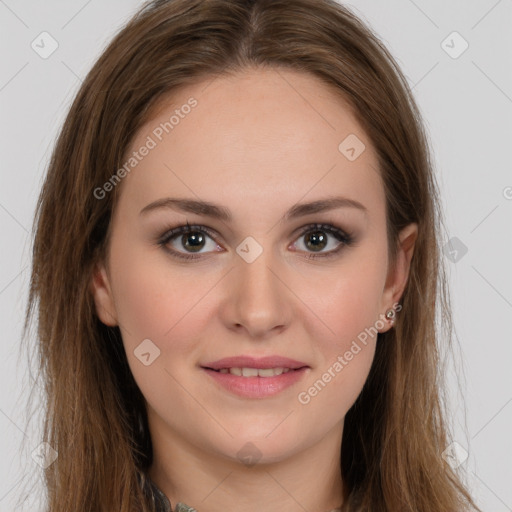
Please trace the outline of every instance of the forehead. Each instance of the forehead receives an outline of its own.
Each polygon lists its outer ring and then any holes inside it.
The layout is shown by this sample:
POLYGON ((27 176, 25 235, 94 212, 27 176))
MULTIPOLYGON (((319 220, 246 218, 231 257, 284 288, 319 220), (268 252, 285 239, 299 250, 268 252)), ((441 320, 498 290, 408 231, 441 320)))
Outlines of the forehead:
POLYGON ((144 146, 151 146, 122 183, 127 195, 134 193, 138 202, 149 202, 167 195, 199 198, 226 205, 251 203, 267 209, 283 203, 288 207, 303 198, 310 201, 330 195, 344 194, 369 206, 383 204, 383 191, 376 155, 369 139, 358 123, 351 107, 335 90, 312 75, 284 69, 254 69, 208 79, 182 88, 160 102, 150 119, 141 127, 125 155, 125 160, 144 146))

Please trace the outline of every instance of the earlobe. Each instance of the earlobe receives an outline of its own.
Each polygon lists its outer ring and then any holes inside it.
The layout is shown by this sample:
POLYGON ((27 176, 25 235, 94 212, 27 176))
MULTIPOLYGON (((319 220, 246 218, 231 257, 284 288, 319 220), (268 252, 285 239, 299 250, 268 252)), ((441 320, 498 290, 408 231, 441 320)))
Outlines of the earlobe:
POLYGON ((97 263, 94 268, 90 287, 94 300, 97 314, 102 323, 108 326, 114 326, 118 325, 113 296, 108 275, 104 263, 97 263))

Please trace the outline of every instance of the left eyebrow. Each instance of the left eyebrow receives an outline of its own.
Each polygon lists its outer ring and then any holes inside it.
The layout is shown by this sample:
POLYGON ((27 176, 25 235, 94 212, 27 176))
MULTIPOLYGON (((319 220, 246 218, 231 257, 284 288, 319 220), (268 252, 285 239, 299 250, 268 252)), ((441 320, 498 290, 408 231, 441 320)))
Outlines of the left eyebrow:
MULTIPOLYGON (((162 208, 167 208, 210 217, 228 222, 232 221, 232 214, 228 208, 210 202, 191 199, 177 198, 163 198, 150 203, 141 210, 139 216, 150 211, 162 208)), ((345 207, 353 208, 362 212, 366 215, 369 213, 366 207, 358 201, 344 197, 332 197, 305 203, 296 204, 285 213, 284 220, 292 220, 304 216, 334 209, 345 207)))
POLYGON ((322 212, 344 207, 353 208, 362 212, 366 215, 368 214, 368 210, 364 205, 357 201, 346 197, 333 197, 305 203, 296 204, 287 211, 284 216, 285 220, 290 220, 311 214, 322 212))

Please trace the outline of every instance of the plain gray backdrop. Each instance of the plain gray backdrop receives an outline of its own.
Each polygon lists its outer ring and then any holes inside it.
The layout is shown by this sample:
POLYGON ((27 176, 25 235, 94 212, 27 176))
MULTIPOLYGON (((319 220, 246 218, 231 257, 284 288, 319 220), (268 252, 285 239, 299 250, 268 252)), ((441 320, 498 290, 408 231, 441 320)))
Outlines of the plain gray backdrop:
MULTIPOLYGON (((433 148, 433 158, 442 194, 448 235, 445 243, 456 328, 460 350, 450 377, 451 408, 454 418, 453 446, 450 452, 482 509, 488 512, 512 511, 512 328, 512 156, 512 0, 449 1, 443 0, 394 0, 385 2, 363 0, 346 3, 375 30, 399 63, 411 86, 421 109, 433 148), (463 373, 460 390, 455 370, 463 373)), ((41 435, 36 429, 28 429, 24 406, 31 381, 25 353, 20 353, 20 341, 30 269, 30 235, 35 204, 55 139, 76 91, 105 44, 142 3, 137 0, 52 0, 42 1, 0 0, 1 67, 0 72, 1 151, 0 214, 1 243, 0 290, 1 353, 0 364, 0 512, 16 510, 40 510, 42 469, 36 464, 41 435), (32 475, 35 486, 22 508, 16 502, 25 499, 27 475, 32 475)), ((28 342, 36 343, 33 334, 28 342)))

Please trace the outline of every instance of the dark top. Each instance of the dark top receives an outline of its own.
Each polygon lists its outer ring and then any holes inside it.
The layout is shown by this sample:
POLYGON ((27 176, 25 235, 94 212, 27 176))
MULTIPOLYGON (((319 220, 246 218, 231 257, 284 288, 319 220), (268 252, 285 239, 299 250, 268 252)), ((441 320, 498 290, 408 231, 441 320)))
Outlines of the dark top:
MULTIPOLYGON (((181 502, 177 502, 175 509, 172 509, 171 503, 167 497, 150 478, 146 474, 144 485, 144 491, 156 505, 157 512, 197 512, 197 510, 181 502)), ((329 512, 341 512, 342 508, 336 508, 329 512)))
POLYGON ((183 503, 179 502, 177 503, 175 508, 173 509, 169 500, 166 495, 162 492, 151 478, 147 475, 144 476, 143 488, 145 493, 155 505, 156 512, 197 512, 195 508, 190 507, 183 503))

